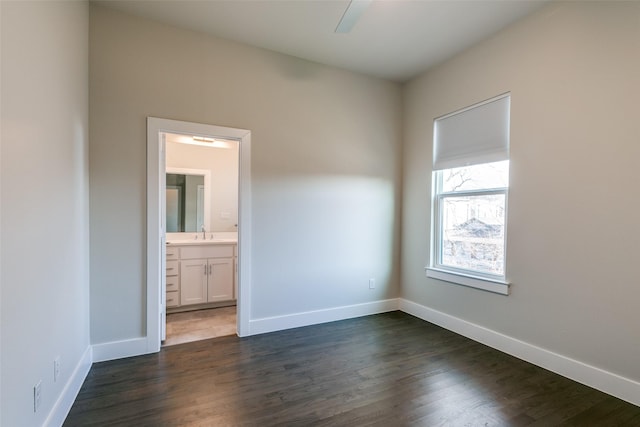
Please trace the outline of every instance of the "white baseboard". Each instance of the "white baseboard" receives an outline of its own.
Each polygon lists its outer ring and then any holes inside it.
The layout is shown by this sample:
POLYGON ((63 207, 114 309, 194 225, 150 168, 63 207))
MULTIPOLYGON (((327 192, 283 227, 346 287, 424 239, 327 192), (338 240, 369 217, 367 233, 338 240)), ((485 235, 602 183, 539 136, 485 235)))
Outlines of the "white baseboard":
MULTIPOLYGON (((293 328, 352 318, 398 310, 398 299, 390 299, 372 302, 319 310, 251 320, 249 327, 249 335, 253 335, 293 328)), ((93 345, 93 362, 101 362, 146 354, 151 352, 147 337, 103 343, 93 345)))
POLYGON ((635 381, 584 363, 516 339, 450 315, 404 299, 399 299, 399 309, 402 311, 496 349, 601 391, 636 405, 640 407, 640 383, 635 381))
POLYGON ((88 346, 72 373, 68 381, 64 386, 60 395, 53 406, 43 425, 44 427, 62 426, 81 388, 83 383, 87 376, 92 365, 92 347, 88 346))
POLYGON ((145 337, 131 339, 97 344, 93 344, 93 362, 100 362, 141 355, 149 353, 148 346, 148 339, 145 337))
POLYGON ((280 316, 269 317, 251 320, 249 326, 249 335, 253 335, 306 326, 335 321, 392 311, 398 310, 398 299, 390 299, 372 302, 313 311, 303 312, 280 316))

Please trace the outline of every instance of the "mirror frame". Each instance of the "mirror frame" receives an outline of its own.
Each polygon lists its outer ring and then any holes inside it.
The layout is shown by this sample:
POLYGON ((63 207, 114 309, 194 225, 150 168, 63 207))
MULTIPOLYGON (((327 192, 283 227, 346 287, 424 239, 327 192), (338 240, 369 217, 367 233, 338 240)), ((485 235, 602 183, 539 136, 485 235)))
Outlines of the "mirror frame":
MULTIPOLYGON (((204 224, 206 232, 212 232, 211 227, 211 197, 210 193, 211 189, 211 171, 204 169, 179 168, 173 167, 166 167, 165 178, 166 180, 166 174, 198 175, 204 176, 204 186, 205 190, 204 199, 204 224)), ((197 230, 196 233, 201 231, 197 230)))

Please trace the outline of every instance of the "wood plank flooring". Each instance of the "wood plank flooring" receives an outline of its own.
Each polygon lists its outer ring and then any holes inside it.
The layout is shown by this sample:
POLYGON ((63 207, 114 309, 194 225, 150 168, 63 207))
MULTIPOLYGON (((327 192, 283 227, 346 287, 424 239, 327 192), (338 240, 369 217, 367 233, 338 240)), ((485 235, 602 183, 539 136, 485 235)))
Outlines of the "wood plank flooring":
POLYGON ((517 359, 401 312, 388 313, 244 338, 230 336, 167 347, 157 354, 94 364, 63 426, 546 426, 640 426, 640 408, 517 359))

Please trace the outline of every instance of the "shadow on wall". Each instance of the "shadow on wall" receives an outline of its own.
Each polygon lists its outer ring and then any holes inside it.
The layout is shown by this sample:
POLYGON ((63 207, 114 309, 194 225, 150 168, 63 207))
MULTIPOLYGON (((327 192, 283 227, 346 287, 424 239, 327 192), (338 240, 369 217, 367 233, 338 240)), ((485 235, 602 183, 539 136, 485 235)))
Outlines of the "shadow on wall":
MULTIPOLYGON (((272 285, 254 287, 254 296, 264 302, 272 299, 274 305, 263 303, 261 307, 275 307, 284 300, 294 300, 304 307, 296 307, 298 311, 311 310, 331 304, 335 306, 373 299, 395 297, 397 277, 397 247, 399 228, 393 183, 387 180, 376 178, 345 176, 280 176, 276 178, 260 178, 255 181, 254 209, 262 213, 254 218, 255 239, 253 248, 259 253, 267 252, 273 254, 272 260, 282 260, 281 265, 262 264, 254 259, 254 269, 261 282, 272 285), (375 278, 376 290, 369 289, 368 278, 375 278)), ((264 317, 275 314, 266 311, 254 315, 264 317)))
POLYGON ((318 64, 302 59, 285 55, 269 56, 269 58, 273 60, 277 70, 285 77, 292 80, 312 80, 318 73, 318 64))

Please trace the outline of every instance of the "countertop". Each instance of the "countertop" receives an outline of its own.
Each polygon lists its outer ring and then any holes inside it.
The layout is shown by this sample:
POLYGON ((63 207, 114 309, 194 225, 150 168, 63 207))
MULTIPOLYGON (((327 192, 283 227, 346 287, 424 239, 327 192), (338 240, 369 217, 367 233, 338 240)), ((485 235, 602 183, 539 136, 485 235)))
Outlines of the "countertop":
POLYGON ((166 242, 167 245, 177 246, 196 245, 204 245, 225 244, 237 244, 237 239, 210 239, 206 240, 196 239, 190 240, 192 239, 185 239, 183 240, 171 240, 166 242))

